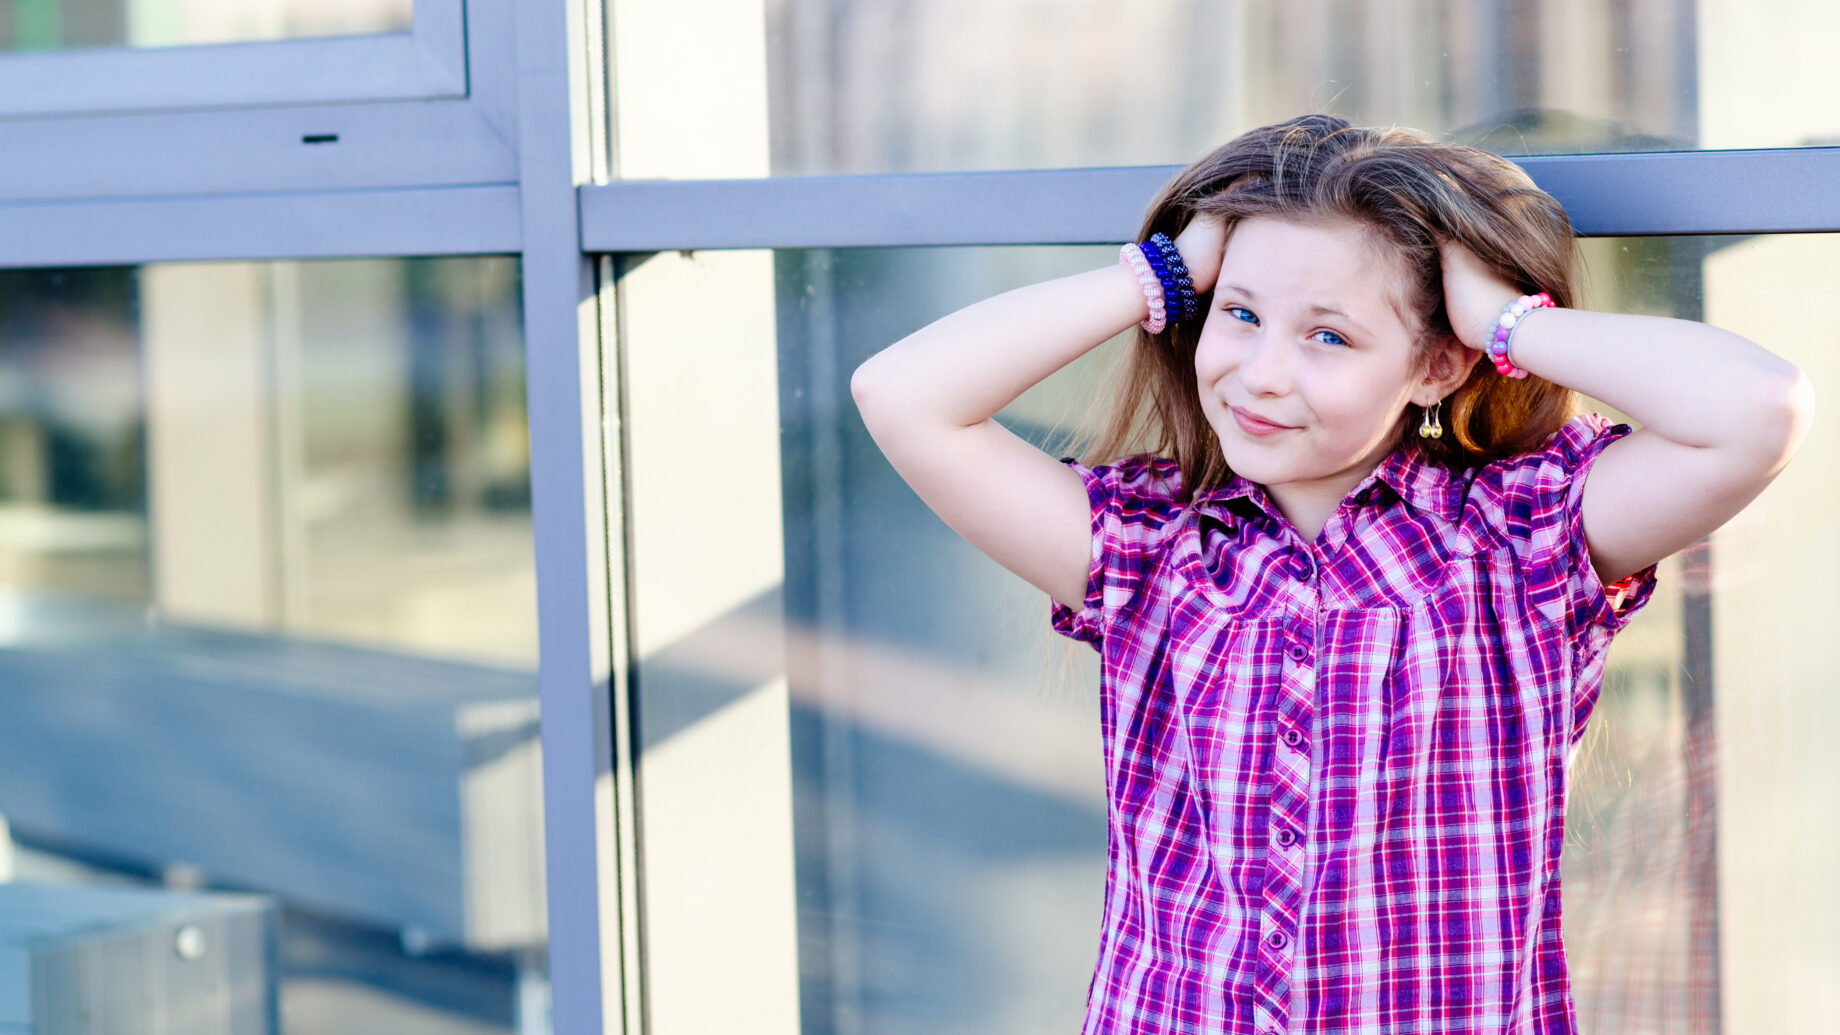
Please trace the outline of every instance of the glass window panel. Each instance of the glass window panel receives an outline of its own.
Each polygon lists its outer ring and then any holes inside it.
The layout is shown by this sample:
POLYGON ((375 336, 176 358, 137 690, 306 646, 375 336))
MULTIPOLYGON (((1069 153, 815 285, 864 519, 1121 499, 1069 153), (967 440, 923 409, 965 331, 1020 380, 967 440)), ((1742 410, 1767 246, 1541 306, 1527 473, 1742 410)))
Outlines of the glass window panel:
POLYGON ((1314 0, 1298 3, 1171 0, 1126 4, 1089 0, 943 0, 926 4, 865 0, 734 0, 722 19, 655 0, 605 0, 613 22, 619 117, 613 124, 619 175, 632 178, 808 174, 1183 164, 1244 130, 1319 109, 1363 123, 1401 123, 1512 155, 1832 145, 1840 141, 1840 71, 1825 49, 1840 32, 1840 6, 1818 0, 1772 5, 1766 18, 1741 0, 1510 0, 1466 4, 1447 0, 1314 0), (678 86, 669 91, 644 90, 662 75, 678 86))
MULTIPOLYGON (((276 967, 252 957, 231 998, 274 987, 287 1031, 511 1032, 541 993, 544 914, 534 575, 519 267, 514 258, 459 257, 0 271, 0 930, 16 894, 81 906, 99 888, 133 886, 171 910, 205 910, 229 889, 255 895, 278 917, 276 967)), ((224 999, 186 1000, 169 988, 171 1010, 217 1011, 224 999)), ((106 1011, 93 990, 72 1008, 106 1011)))
POLYGON ((413 0, 0 0, 0 54, 120 47, 163 47, 409 31, 412 27, 413 0))
MULTIPOLYGON (((1832 613, 1827 587, 1840 571, 1827 518, 1840 440, 1817 424, 1795 461, 1758 499, 1700 546, 1667 561, 1655 603, 1616 641, 1600 707, 1574 765, 1566 858, 1566 936, 1583 1030, 1821 1030, 1840 996, 1816 976, 1840 966, 1840 899, 1819 875, 1840 865, 1840 845, 1812 833, 1840 785, 1840 769, 1817 733, 1840 716, 1825 688, 1839 660, 1819 632, 1832 613)), ((1581 241, 1596 307, 1704 320, 1757 341, 1802 367, 1821 393, 1840 381, 1840 342, 1833 333, 1810 333, 1780 307, 1807 305, 1832 289, 1818 272, 1840 258, 1840 234, 1739 237, 1608 239, 1581 241)))
MULTIPOLYGON (((630 270, 621 285, 630 378, 643 752, 653 1009, 679 1010, 669 973, 695 973, 689 947, 681 965, 658 948, 664 924, 732 921, 681 869, 714 850, 742 854, 773 844, 770 832, 717 838, 702 827, 713 787, 757 792, 762 766, 733 762, 733 744, 773 762, 758 742, 789 737, 800 1024, 806 1033, 1071 1031, 1080 1021, 1098 940, 1105 865, 1105 819, 1093 652, 1048 630, 1046 598, 959 539, 904 485, 865 431, 849 395, 849 375, 862 359, 939 315, 1007 288, 1116 261, 1107 248, 785 250, 762 264, 661 254, 630 270), (678 599, 664 594, 680 553, 646 582, 647 533, 682 519, 681 495, 649 491, 646 479, 743 389, 668 390, 670 356, 729 359, 775 343, 783 544, 745 539, 758 568, 783 571, 783 588, 682 621, 678 599), (783 648, 757 636, 762 621, 781 632, 788 686, 783 715, 734 689, 752 685, 716 645, 746 641, 764 666, 783 648), (771 277, 773 309, 705 334, 679 315, 693 300, 753 293, 771 277), (681 775, 698 743, 714 774, 681 775), (672 625, 653 648, 643 642, 651 621, 672 625)), ((1821 735, 1840 719, 1830 692, 1830 584, 1840 573, 1826 515, 1840 433, 1816 429, 1794 466, 1706 545, 1664 563, 1658 596, 1613 646, 1600 704, 1574 761, 1565 865, 1565 933, 1584 1030, 1762 1030, 1816 1033, 1840 1004, 1828 975, 1840 966, 1840 897, 1829 887, 1840 849, 1820 832, 1840 771, 1821 735)), ((1840 234, 1582 241, 1588 307, 1710 320, 1776 349, 1809 372, 1819 391, 1840 382, 1840 341, 1791 322, 1829 292, 1826 275, 1840 259, 1840 234)), ((1053 454, 1096 397, 1123 345, 1114 340, 1022 395, 998 419, 1053 454)), ((737 908, 771 911, 752 893, 737 908)), ((749 454, 736 470, 771 467, 749 454)), ((736 525, 728 504, 712 522, 736 525)))

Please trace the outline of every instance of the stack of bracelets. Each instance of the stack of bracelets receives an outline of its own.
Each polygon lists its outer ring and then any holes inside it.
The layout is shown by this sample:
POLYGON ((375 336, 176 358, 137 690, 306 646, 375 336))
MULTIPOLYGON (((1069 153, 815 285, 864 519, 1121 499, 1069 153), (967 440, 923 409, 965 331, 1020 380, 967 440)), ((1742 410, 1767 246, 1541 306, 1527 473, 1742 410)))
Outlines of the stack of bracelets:
POLYGON ((1173 241, 1167 234, 1158 232, 1142 243, 1122 245, 1119 259, 1136 274, 1148 304, 1148 318, 1141 325, 1151 334, 1161 333, 1169 324, 1193 318, 1199 311, 1199 300, 1188 272, 1173 241))
POLYGON ((1483 347, 1498 371, 1504 376, 1518 379, 1527 377, 1529 372, 1512 364, 1510 349, 1512 333, 1528 312, 1541 308, 1557 308, 1556 303, 1545 291, 1530 295, 1523 295, 1504 306, 1491 329, 1483 347))

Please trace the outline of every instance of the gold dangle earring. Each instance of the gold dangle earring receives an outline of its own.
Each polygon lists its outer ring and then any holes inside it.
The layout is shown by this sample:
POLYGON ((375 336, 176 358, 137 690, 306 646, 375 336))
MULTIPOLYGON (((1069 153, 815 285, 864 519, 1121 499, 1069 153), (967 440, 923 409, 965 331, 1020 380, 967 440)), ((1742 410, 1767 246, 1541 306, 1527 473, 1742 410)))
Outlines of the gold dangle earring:
POLYGON ((1441 420, 1441 399, 1429 407, 1423 409, 1423 416, 1419 430, 1419 435, 1424 438, 1441 438, 1443 431, 1441 420))

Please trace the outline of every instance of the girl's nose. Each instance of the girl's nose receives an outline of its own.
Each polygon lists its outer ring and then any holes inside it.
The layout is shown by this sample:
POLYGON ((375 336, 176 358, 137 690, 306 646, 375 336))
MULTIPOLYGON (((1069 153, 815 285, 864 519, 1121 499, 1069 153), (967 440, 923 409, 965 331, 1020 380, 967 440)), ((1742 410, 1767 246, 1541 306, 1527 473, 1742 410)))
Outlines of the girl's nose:
POLYGON ((1282 395, 1289 389, 1292 371, 1290 350, 1283 343, 1268 336, 1262 335, 1249 344, 1242 357, 1238 372, 1241 383, 1249 393, 1257 395, 1282 395))

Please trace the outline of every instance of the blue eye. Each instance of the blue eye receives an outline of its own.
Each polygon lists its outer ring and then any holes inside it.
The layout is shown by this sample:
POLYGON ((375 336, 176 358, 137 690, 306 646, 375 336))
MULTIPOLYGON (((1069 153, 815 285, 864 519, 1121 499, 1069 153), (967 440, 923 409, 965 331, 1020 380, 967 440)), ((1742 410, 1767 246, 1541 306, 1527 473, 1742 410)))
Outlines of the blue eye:
POLYGON ((1347 344, 1345 339, 1335 332, 1329 330, 1325 330, 1318 333, 1327 335, 1336 340, 1324 342, 1325 344, 1334 345, 1343 345, 1347 344))
POLYGON ((1235 318, 1238 319, 1237 314, 1244 313, 1252 319, 1241 321, 1243 322, 1258 323, 1257 316, 1242 307, 1229 305, 1224 309, 1231 314, 1235 314, 1235 318))

